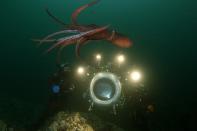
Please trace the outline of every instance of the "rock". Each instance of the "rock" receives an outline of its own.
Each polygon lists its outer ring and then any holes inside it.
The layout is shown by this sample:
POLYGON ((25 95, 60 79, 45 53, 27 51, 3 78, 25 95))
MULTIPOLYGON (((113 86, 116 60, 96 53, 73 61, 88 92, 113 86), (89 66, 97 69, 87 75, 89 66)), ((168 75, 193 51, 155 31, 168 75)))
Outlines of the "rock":
POLYGON ((75 112, 72 113, 64 112, 63 111, 58 113, 55 116, 48 120, 45 124, 39 131, 122 131, 124 130, 117 127, 117 126, 111 123, 102 121, 102 120, 94 115, 85 113, 75 112))

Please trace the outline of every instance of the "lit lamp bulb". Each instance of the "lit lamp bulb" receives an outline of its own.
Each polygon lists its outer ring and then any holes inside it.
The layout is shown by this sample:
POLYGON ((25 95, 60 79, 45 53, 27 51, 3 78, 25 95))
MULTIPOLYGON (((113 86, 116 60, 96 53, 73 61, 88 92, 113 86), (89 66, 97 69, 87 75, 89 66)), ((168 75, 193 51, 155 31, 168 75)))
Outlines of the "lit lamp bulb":
POLYGON ((117 57, 117 61, 119 65, 120 66, 125 60, 125 59, 124 55, 118 55, 117 57))
POLYGON ((100 56, 102 55, 98 54, 96 56, 96 60, 99 61, 100 61, 102 57, 100 56))
POLYGON ((97 54, 95 57, 97 65, 98 66, 100 66, 100 64, 102 57, 100 54, 97 54))
POLYGON ((133 71, 132 73, 131 71, 130 77, 133 82, 137 82, 141 80, 141 73, 137 71, 133 71))
POLYGON ((79 75, 83 75, 85 73, 85 69, 82 67, 78 67, 77 72, 79 75))

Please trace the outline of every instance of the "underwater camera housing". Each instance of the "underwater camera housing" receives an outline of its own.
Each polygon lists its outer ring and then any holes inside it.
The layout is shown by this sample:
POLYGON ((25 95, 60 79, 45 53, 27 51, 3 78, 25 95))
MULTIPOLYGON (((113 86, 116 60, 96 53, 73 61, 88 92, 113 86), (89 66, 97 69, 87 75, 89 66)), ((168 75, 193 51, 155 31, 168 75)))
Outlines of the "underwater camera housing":
POLYGON ((90 91, 89 89, 91 99, 95 104, 100 105, 104 105, 102 106, 109 105, 110 105, 117 102, 121 95, 121 84, 118 78, 115 74, 107 72, 99 72, 101 73, 97 73, 93 78, 90 84, 90 91))
MULTIPOLYGON (((99 53, 95 57, 95 59, 88 63, 79 64, 77 63, 76 65, 62 64, 59 68, 58 72, 54 75, 55 79, 50 83, 51 90, 53 95, 60 96, 70 96, 72 101, 69 103, 74 103, 73 100, 78 98, 77 105, 83 104, 81 105, 86 108, 86 110, 90 111, 100 109, 108 109, 114 113, 112 114, 117 114, 117 109, 125 106, 127 101, 131 98, 133 92, 139 92, 143 86, 142 81, 142 75, 140 71, 136 67, 129 65, 125 64, 125 56, 121 54, 117 55, 114 62, 107 62, 106 64, 102 61, 102 57, 99 53)), ((62 97, 62 99, 66 99, 64 98, 62 97)))

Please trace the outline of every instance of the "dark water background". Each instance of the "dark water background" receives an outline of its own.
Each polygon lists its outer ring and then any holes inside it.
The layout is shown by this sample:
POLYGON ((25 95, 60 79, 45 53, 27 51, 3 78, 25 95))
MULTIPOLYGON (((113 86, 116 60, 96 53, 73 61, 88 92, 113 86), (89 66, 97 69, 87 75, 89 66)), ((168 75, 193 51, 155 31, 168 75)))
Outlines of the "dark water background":
MULTIPOLYGON (((109 48, 115 52, 122 51, 126 52, 127 58, 131 61, 135 61, 145 72, 147 87, 151 88, 154 100, 157 106, 156 111, 160 124, 166 128, 177 129, 185 126, 186 129, 193 128, 197 116, 196 109, 197 100, 196 95, 197 87, 196 83, 197 49, 197 45, 196 41, 197 35, 197 0, 101 0, 101 2, 93 7, 89 8, 80 15, 78 20, 83 24, 112 25, 109 27, 130 37, 135 42, 132 48, 123 50, 113 46, 105 42, 93 42, 82 49, 82 55, 87 56, 92 55, 93 51, 97 50, 107 55, 109 48)), ((1 0, 0 5, 0 40, 0 79, 1 83, 0 88, 0 119, 10 120, 14 120, 20 123, 27 119, 29 123, 35 119, 39 112, 43 110, 43 105, 46 101, 47 97, 47 78, 56 70, 55 61, 56 51, 43 57, 42 53, 47 47, 37 48, 35 43, 30 40, 32 38, 39 38, 60 29, 60 26, 50 19, 44 9, 47 7, 55 14, 66 22, 70 23, 70 15, 74 9, 84 4, 89 2, 89 0, 42 0, 38 1, 32 0, 1 0)), ((74 47, 71 46, 65 49, 67 56, 66 61, 71 62, 75 59, 74 54, 74 47)))

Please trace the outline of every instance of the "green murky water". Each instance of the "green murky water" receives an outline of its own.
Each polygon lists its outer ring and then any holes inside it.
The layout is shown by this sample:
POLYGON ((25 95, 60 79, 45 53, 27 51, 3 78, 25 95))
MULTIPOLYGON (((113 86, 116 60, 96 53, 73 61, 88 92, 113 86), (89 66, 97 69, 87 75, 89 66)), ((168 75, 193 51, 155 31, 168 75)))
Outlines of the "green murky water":
MULTIPOLYGON (((191 116, 195 114, 197 99, 195 99, 196 87, 195 81, 196 77, 196 68, 197 64, 196 59, 197 46, 196 42, 197 28, 197 1, 193 0, 105 0, 101 0, 100 3, 82 12, 78 19, 79 23, 83 24, 110 25, 110 28, 122 33, 131 38, 134 42, 134 46, 129 49, 120 49, 106 42, 93 42, 82 48, 82 56, 90 56, 95 50, 107 55, 109 50, 116 52, 122 51, 126 53, 129 60, 134 61, 144 69, 146 76, 147 86, 151 88, 153 96, 157 105, 157 114, 162 127, 166 128, 171 126, 171 129, 183 127, 181 123, 186 124, 186 129, 190 129, 190 124, 194 122, 191 116)), ((37 48, 35 43, 31 41, 31 38, 39 38, 62 28, 50 18, 46 13, 44 9, 47 7, 57 16, 67 23, 70 23, 70 16, 73 10, 82 5, 89 2, 91 0, 42 0, 38 1, 32 0, 1 0, 0 5, 0 25, 1 29, 0 33, 0 79, 1 83, 0 88, 0 119, 8 121, 16 121, 16 123, 24 123, 28 118, 28 124, 35 120, 44 107, 43 106, 47 99, 47 80, 50 74, 54 72, 56 67, 55 63, 56 51, 44 56, 42 54, 46 47, 37 48), (17 109, 12 109, 13 105, 17 109)), ((74 47, 71 46, 65 49, 65 61, 71 62, 75 60, 74 53, 74 47)))

